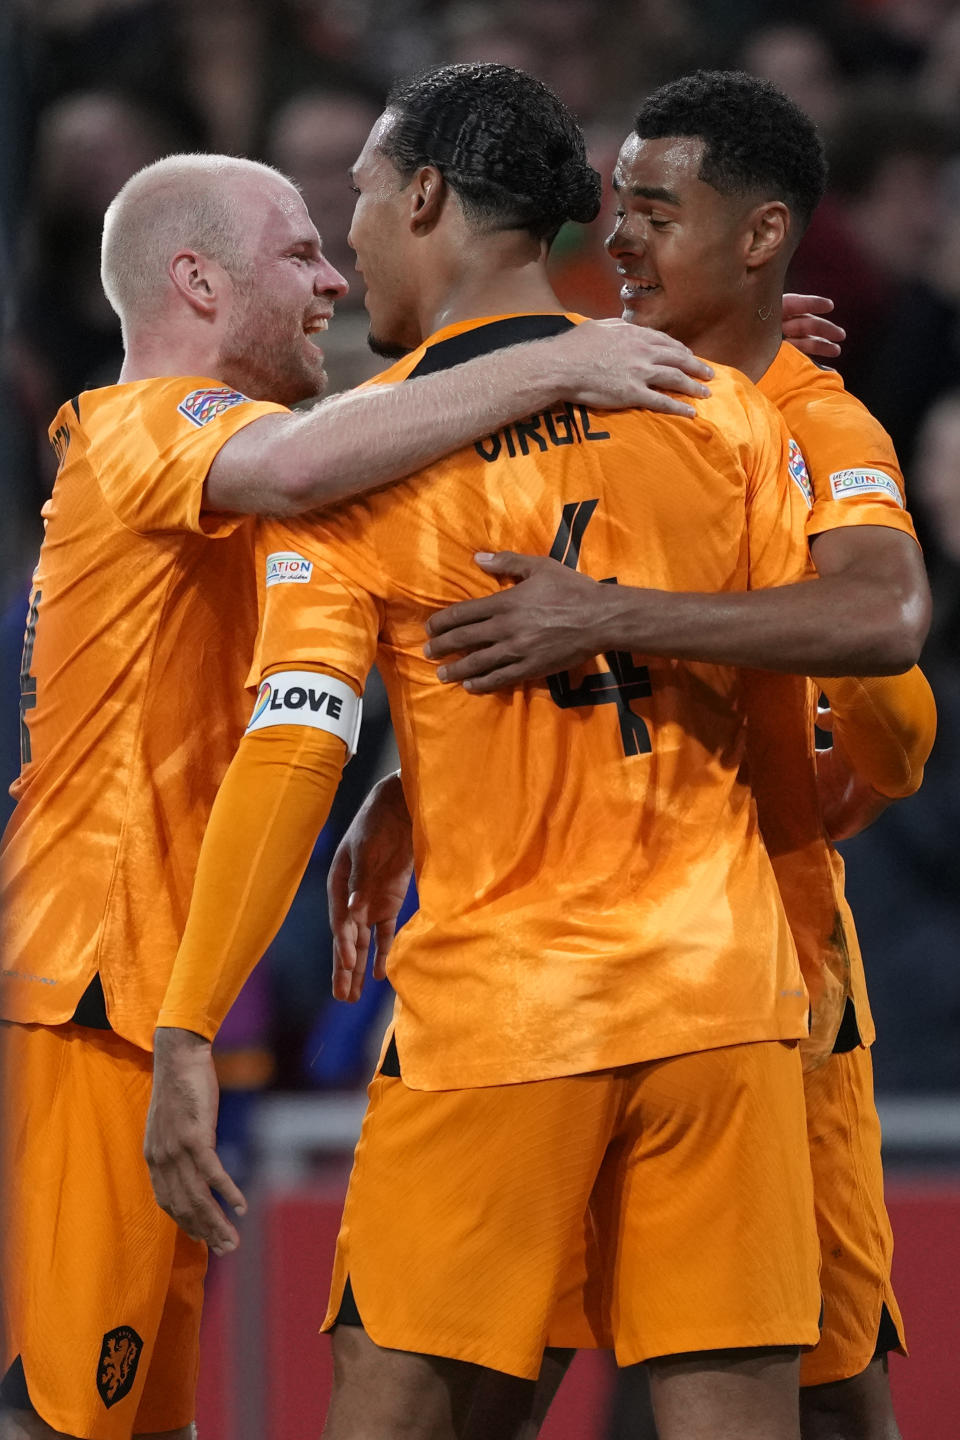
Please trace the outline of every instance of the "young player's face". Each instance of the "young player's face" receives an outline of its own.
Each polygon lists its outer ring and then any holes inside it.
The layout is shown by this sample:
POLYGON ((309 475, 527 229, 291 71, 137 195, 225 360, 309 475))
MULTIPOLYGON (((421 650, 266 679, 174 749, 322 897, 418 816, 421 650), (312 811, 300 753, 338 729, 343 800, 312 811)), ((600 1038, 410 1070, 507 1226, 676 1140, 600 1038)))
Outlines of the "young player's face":
POLYGON ((321 394, 326 381, 322 353, 314 338, 327 328, 336 300, 347 293, 347 282, 323 257, 320 238, 298 191, 282 182, 262 187, 243 209, 247 249, 240 272, 234 276, 234 301, 222 354, 234 374, 246 377, 241 387, 246 394, 290 404, 321 394))
POLYGON ((621 279, 620 293, 625 320, 662 330, 696 349, 699 337, 725 321, 743 305, 744 254, 749 233, 744 223, 750 209, 746 202, 724 196, 698 177, 704 145, 701 139, 680 137, 644 141, 634 134, 628 137, 619 153, 613 181, 618 201, 616 225, 606 244, 621 279))
POLYGON ((406 246, 409 235, 409 200, 403 178, 390 159, 377 147, 394 120, 389 110, 382 115, 371 132, 351 172, 356 200, 348 242, 355 253, 357 273, 363 276, 366 288, 364 303, 370 318, 369 344, 376 353, 391 357, 401 356, 421 343, 414 282, 406 246))

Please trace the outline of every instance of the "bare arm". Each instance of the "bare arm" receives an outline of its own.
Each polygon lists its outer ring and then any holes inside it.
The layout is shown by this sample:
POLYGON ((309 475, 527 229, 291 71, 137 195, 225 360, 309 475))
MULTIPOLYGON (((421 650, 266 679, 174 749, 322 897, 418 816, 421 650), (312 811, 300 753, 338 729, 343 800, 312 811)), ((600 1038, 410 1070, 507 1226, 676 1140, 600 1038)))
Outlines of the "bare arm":
POLYGON ((566 399, 597 408, 637 407, 690 417, 694 408, 665 391, 701 397, 712 370, 678 342, 658 332, 615 321, 588 321, 552 338, 509 347, 439 373, 393 385, 376 386, 338 396, 307 413, 266 416, 251 423, 227 441, 209 469, 205 489, 205 506, 214 511, 289 516, 321 507, 399 479, 511 421, 566 399))
POLYGON ((490 575, 521 577, 521 583, 494 594, 454 605, 430 618, 426 653, 432 658, 463 657, 442 667, 441 678, 481 694, 575 665, 609 648, 656 656, 825 676, 896 674, 916 663, 929 623, 929 592, 919 548, 907 534, 880 526, 857 526, 826 532, 815 539, 812 549, 821 578, 779 588, 724 594, 675 593, 600 584, 552 560, 504 553, 479 562, 490 575))

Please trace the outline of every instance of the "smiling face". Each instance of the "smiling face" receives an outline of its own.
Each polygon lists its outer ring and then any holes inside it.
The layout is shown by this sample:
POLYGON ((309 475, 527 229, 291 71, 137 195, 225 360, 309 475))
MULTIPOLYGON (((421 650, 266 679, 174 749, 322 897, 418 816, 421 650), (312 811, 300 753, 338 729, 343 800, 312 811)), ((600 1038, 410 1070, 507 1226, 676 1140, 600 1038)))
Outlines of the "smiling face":
POLYGON ((618 201, 616 225, 606 244, 622 282, 620 292, 625 320, 662 330, 696 349, 703 339, 755 304, 750 294, 743 289, 755 201, 724 195, 699 178, 705 143, 699 138, 679 137, 645 140, 631 133, 620 150, 613 179, 618 201))
POLYGON ((420 330, 410 249, 410 200, 405 179, 378 146, 395 120, 389 109, 381 116, 373 128, 351 172, 356 200, 348 242, 355 253, 357 273, 363 277, 366 289, 364 303, 370 318, 369 345, 376 353, 393 359, 416 348, 423 340, 420 330))
POLYGON ((327 328, 336 300, 347 293, 347 282, 323 257, 320 238, 297 189, 285 182, 243 177, 241 199, 245 242, 240 268, 233 276, 233 301, 221 351, 222 369, 245 394, 289 405, 321 394, 326 381, 322 353, 312 338, 327 328))

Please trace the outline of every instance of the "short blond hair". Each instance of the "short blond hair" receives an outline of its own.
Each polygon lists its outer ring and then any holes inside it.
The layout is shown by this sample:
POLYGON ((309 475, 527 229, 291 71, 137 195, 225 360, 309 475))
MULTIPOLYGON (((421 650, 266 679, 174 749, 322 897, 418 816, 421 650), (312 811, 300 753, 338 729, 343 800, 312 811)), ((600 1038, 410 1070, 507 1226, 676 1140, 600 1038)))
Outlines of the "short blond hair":
POLYGON ((292 186, 287 176, 267 165, 246 159, 216 154, 178 154, 165 157, 136 172, 119 191, 105 213, 101 254, 101 278, 105 295, 125 326, 132 315, 154 310, 166 286, 169 261, 179 249, 192 249, 218 262, 234 276, 245 269, 244 214, 237 182, 255 175, 292 186))

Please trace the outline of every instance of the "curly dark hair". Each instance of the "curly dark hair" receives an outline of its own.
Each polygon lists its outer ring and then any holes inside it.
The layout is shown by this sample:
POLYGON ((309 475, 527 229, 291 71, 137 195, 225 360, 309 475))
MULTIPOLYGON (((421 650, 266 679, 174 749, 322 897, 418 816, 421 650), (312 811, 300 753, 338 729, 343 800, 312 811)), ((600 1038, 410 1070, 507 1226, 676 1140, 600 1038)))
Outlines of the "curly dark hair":
POLYGON ((495 230, 522 229, 550 242, 567 219, 589 224, 600 210, 601 177, 588 165, 583 135, 573 116, 549 88, 520 70, 498 63, 467 63, 443 66, 392 87, 385 106, 397 117, 379 146, 405 178, 421 165, 434 165, 458 196, 466 214, 479 225, 495 230))
POLYGON ((824 148, 813 121, 774 84, 743 72, 699 70, 660 87, 643 102, 635 119, 635 131, 642 140, 677 136, 703 139, 705 149, 698 177, 724 195, 764 194, 785 202, 799 221, 798 234, 807 225, 823 195, 828 174, 824 148))

